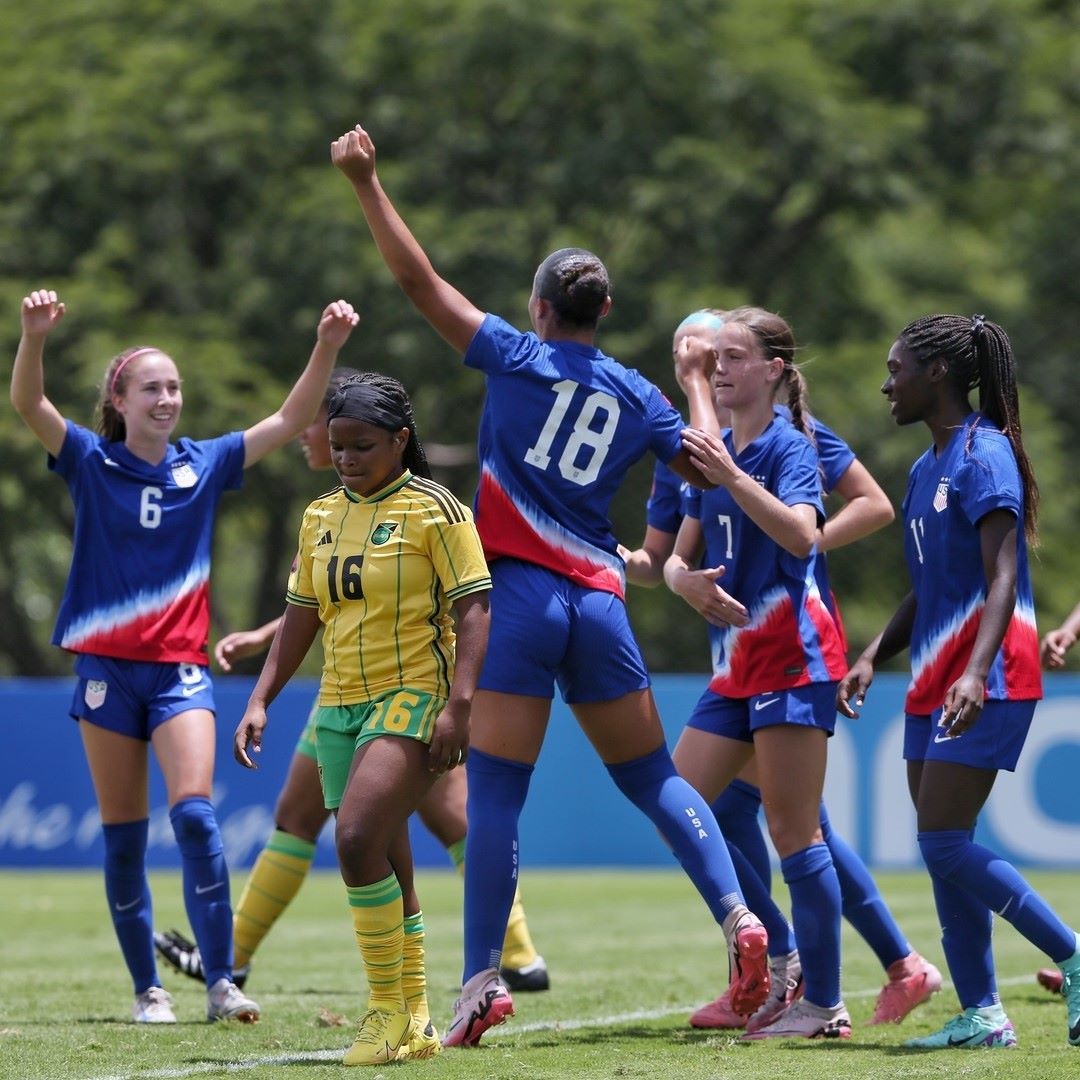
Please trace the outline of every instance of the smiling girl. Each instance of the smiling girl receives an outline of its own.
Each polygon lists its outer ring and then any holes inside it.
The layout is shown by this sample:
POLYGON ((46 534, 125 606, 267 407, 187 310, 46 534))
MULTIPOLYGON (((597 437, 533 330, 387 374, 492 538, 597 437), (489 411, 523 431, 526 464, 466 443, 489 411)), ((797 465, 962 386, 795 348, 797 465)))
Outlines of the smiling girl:
POLYGON ((71 567, 52 642, 75 654, 78 682, 69 713, 78 721, 103 823, 106 897, 120 946, 135 985, 134 1021, 174 1024, 171 1000, 160 984, 154 957, 150 892, 144 867, 148 832, 148 744, 152 746, 165 779, 171 822, 182 857, 185 906, 207 967, 208 1019, 258 1020, 260 1008, 233 983, 232 921, 228 878, 218 826, 210 800, 215 748, 215 708, 208 661, 210 551, 217 504, 223 491, 240 487, 243 470, 295 437, 317 412, 334 360, 358 319, 349 303, 339 300, 323 310, 309 363, 279 409, 250 428, 208 440, 172 439, 184 401, 176 362, 162 350, 148 345, 126 349, 109 362, 102 385, 98 435, 63 417, 44 392, 43 356, 45 339, 65 313, 54 291, 39 289, 22 300, 22 334, 12 373, 11 399, 16 411, 49 453, 49 467, 65 479, 76 509, 71 567))

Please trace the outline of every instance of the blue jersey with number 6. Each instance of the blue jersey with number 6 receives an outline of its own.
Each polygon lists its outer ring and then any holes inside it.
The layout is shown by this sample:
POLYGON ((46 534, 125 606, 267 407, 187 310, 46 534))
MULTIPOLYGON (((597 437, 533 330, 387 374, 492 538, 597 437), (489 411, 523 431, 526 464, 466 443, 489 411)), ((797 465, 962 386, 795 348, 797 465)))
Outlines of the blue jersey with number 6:
POLYGON ((487 395, 479 431, 480 479, 474 517, 489 560, 505 555, 546 567, 582 585, 624 595, 626 578, 608 516, 609 503, 627 471, 648 449, 666 463, 681 451, 682 417, 651 382, 591 346, 565 340, 544 342, 489 313, 465 353, 465 363, 487 374, 487 395))
POLYGON ((71 567, 52 642, 70 651, 130 660, 206 665, 209 630, 209 574, 213 526, 221 493, 241 486, 244 461, 243 432, 236 432, 206 441, 181 440, 169 445, 164 460, 155 466, 131 454, 122 442, 111 442, 68 420, 66 438, 56 458, 49 457, 49 466, 66 480, 76 511, 71 567))

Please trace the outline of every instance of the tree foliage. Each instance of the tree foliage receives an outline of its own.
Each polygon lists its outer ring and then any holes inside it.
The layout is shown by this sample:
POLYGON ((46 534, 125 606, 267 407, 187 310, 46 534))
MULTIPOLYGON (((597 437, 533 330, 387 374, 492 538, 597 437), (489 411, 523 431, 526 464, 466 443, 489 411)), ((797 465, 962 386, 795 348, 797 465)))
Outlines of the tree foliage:
MULTIPOLYGON (((982 311, 1009 328, 1023 365, 1026 433, 1045 492, 1042 554, 1034 572, 1042 620, 1049 626, 1072 606, 1080 556, 1070 542, 1078 494, 1068 482, 1067 448, 1080 434, 1073 403, 1080 384, 1070 342, 1077 303, 1078 14, 1075 6, 1049 0, 904 0, 877 6, 857 0, 635 0, 556 0, 534 7, 507 0, 401 0, 396 5, 189 0, 57 0, 0 14, 0 299, 4 348, 14 353, 19 297, 40 284, 59 289, 70 313, 46 351, 47 389, 66 414, 88 423, 95 384, 111 355, 130 342, 154 341, 177 357, 185 382, 185 432, 199 437, 246 425, 277 405, 308 354, 321 306, 344 295, 364 313, 342 362, 393 371, 411 387, 423 436, 442 443, 472 440, 484 389, 402 299, 380 262, 347 186, 328 164, 329 140, 359 120, 375 135, 383 180, 442 273, 481 306, 523 324, 533 268, 548 250, 568 243, 597 249, 611 269, 616 303, 599 343, 673 394, 669 335, 687 310, 754 302, 784 313, 800 338, 815 410, 848 440, 898 503, 925 431, 895 431, 877 393, 890 340, 904 323, 930 310, 982 311)), ((66 670, 66 660, 46 644, 68 564, 71 508, 36 445, 9 408, 0 412, 6 470, 0 482, 0 672, 32 674, 66 670)), ((279 453, 249 472, 245 494, 224 502, 214 577, 217 630, 233 629, 277 614, 301 507, 329 481, 308 475, 296 454, 279 453)), ((853 646, 874 633, 905 588, 898 526, 830 559, 853 646)), ((655 667, 700 669, 706 659, 699 621, 682 603, 657 590, 632 596, 632 615, 655 667)), ((612 510, 619 538, 633 544, 641 533, 649 470, 638 467, 612 510)), ((467 467, 442 477, 466 497, 476 479, 467 467)))

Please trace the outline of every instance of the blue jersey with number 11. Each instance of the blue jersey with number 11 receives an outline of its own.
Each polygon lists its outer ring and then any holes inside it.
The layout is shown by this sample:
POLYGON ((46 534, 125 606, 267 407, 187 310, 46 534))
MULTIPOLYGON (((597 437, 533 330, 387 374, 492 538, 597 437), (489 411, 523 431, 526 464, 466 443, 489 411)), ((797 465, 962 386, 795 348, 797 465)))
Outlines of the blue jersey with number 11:
POLYGON ((512 557, 544 566, 580 584, 624 596, 624 568, 608 517, 609 503, 627 471, 648 449, 666 463, 680 452, 683 419, 652 383, 591 346, 563 340, 544 342, 488 314, 466 352, 465 363, 487 374, 487 395, 479 433, 480 480, 474 515, 487 558, 512 557))
POLYGON ((1023 485, 1013 449, 1005 435, 980 413, 971 413, 939 455, 932 446, 913 464, 904 501, 905 552, 917 608, 910 641, 912 676, 904 707, 909 714, 926 715, 941 707, 949 687, 964 673, 978 632, 987 592, 978 525, 991 511, 1004 510, 1016 516, 1016 599, 1013 614, 985 682, 986 697, 993 700, 1034 700, 1042 697, 1039 645, 1023 527, 1023 485))

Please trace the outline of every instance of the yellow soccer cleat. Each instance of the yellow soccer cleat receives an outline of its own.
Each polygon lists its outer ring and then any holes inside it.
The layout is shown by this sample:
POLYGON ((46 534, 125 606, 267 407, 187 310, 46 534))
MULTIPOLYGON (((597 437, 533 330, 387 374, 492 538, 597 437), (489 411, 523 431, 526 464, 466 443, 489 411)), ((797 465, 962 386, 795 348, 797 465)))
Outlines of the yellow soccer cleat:
POLYGON ((356 1039, 343 1058, 343 1064, 347 1066, 374 1065, 386 1064, 397 1060, 403 1048, 407 1049, 416 1031, 416 1026, 410 1013, 403 1004, 396 1007, 391 1005, 370 1008, 360 1020, 356 1039))

